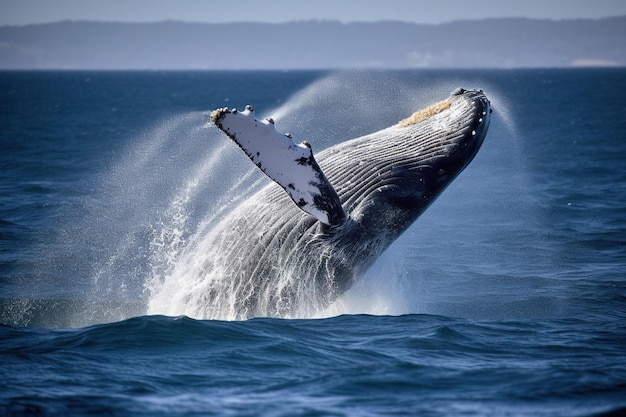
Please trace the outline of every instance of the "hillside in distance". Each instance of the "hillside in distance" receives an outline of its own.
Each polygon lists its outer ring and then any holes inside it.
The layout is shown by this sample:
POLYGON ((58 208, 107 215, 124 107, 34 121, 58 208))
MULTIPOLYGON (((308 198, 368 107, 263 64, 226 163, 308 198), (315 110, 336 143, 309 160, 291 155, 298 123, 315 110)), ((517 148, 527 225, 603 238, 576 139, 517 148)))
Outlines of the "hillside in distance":
POLYGON ((330 69, 363 68, 498 68, 596 66, 626 66, 626 16, 593 20, 542 20, 517 18, 462 21, 436 25, 425 25, 399 22, 345 23, 333 21, 306 21, 275 24, 253 23, 232 23, 220 24, 175 22, 141 23, 64 22, 19 26, 0 26, 0 69, 146 69, 169 70, 208 69, 330 69))

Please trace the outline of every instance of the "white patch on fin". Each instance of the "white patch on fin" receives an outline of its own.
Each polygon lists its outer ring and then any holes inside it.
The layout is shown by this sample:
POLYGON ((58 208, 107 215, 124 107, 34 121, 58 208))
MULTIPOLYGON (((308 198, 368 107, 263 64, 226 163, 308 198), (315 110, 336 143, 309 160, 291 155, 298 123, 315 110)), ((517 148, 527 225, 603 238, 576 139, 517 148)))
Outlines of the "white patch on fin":
POLYGON ((226 108, 216 110, 211 113, 211 122, 235 141, 255 164, 269 177, 283 188, 299 208, 313 216, 326 225, 336 225, 342 222, 346 217, 336 192, 323 173, 314 158, 311 147, 306 141, 296 145, 291 139, 291 135, 284 135, 277 132, 272 119, 260 121, 254 117, 254 109, 250 106, 246 106, 245 110, 240 112, 235 109, 230 110, 226 108))

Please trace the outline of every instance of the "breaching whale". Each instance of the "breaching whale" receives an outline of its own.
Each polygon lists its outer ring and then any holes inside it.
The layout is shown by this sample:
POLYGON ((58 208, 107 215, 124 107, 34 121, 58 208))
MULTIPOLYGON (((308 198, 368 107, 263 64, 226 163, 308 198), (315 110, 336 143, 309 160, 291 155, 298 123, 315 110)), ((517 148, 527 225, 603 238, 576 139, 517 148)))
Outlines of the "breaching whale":
POLYGON ((335 145, 314 156, 309 143, 294 144, 291 135, 278 133, 273 119, 256 120, 253 106, 241 111, 225 108, 211 112, 211 122, 237 143, 253 162, 273 181, 234 209, 216 228, 211 244, 215 252, 205 260, 200 273, 212 281, 202 286, 205 316, 221 316, 227 309, 228 317, 240 319, 263 316, 291 317, 314 313, 328 306, 334 299, 352 286, 387 248, 401 235, 472 160, 483 142, 490 122, 490 102, 481 90, 466 90, 458 88, 447 99, 417 112, 397 124, 374 133, 335 145))

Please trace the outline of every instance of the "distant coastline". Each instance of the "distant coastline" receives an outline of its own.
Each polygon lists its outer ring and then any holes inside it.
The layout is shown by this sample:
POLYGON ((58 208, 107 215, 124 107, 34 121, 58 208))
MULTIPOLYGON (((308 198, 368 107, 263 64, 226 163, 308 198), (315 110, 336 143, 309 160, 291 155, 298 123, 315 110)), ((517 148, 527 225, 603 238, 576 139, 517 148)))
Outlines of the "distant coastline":
POLYGON ((153 23, 112 23, 77 21, 0 27, 0 69, 53 69, 58 70, 91 69, 223 70, 234 69, 358 69, 464 68, 626 67, 626 16, 602 19, 548 20, 511 18, 459 21, 444 24, 430 25, 388 21, 368 23, 343 23, 336 21, 305 21, 275 24, 267 23, 233 23, 217 24, 168 21, 153 23))

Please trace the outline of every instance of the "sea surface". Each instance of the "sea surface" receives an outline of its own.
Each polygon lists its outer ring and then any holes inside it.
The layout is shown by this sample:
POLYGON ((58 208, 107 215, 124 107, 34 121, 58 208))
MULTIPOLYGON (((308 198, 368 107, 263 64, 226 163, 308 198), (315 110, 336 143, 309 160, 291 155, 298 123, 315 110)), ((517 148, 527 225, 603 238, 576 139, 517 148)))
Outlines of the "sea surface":
POLYGON ((626 69, 547 69, 541 70, 293 72, 0 72, 0 416, 392 416, 626 416, 626 69), (490 129, 478 156, 432 206, 383 255, 353 288, 322 312, 236 321, 225 311, 213 317, 198 316, 198 297, 179 296, 196 291, 179 266, 189 258, 202 263, 210 252, 201 242, 226 214, 268 181, 230 140, 207 123, 212 108, 254 106, 258 116, 275 118, 277 129, 312 144, 314 151, 391 125, 421 107, 444 99, 457 87, 484 89, 494 108, 490 129))

